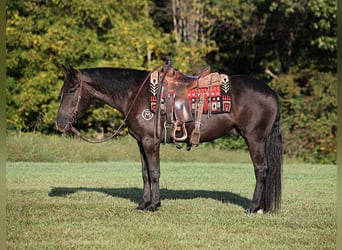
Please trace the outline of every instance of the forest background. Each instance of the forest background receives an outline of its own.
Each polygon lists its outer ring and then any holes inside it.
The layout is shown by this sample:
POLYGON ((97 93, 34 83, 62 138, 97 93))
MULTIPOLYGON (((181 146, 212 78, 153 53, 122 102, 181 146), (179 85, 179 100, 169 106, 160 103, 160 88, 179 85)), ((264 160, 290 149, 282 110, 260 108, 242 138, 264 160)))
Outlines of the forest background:
MULTIPOLYGON (((170 57, 178 70, 190 74, 194 74, 206 65, 211 65, 213 71, 230 74, 247 74, 266 80, 270 86, 278 92, 281 102, 282 127, 285 154, 307 162, 328 163, 336 163, 337 99, 337 8, 335 0, 282 0, 278 1, 260 0, 206 0, 202 1, 190 0, 186 1, 176 0, 138 0, 134 1, 116 0, 35 0, 30 0, 7 1, 6 12, 7 16, 6 33, 6 103, 7 131, 36 132, 46 134, 56 134, 54 123, 59 103, 59 94, 63 81, 62 64, 71 65, 76 68, 95 67, 118 67, 151 70, 170 57)), ((93 133, 99 126, 108 131, 112 130, 122 122, 122 115, 108 107, 98 103, 83 118, 78 125, 87 133, 93 133)), ((214 141, 213 146, 230 149, 242 149, 246 147, 241 138, 232 137, 214 141)))

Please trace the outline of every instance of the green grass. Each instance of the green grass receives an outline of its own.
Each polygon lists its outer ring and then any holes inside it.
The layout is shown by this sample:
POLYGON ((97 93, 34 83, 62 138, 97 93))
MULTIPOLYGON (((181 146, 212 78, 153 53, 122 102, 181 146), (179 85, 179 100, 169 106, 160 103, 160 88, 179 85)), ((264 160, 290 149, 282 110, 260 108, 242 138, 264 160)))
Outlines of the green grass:
POLYGON ((8 134, 7 139, 7 147, 8 161, 6 170, 7 186, 7 249, 140 249, 144 248, 161 249, 334 249, 336 236, 336 166, 304 164, 292 159, 285 159, 283 184, 283 205, 280 214, 249 215, 244 213, 250 202, 255 183, 252 164, 247 151, 231 151, 215 149, 203 144, 187 153, 186 149, 178 150, 172 145, 161 145, 161 184, 162 206, 156 213, 143 212, 134 210, 142 195, 141 167, 139 161, 138 149, 134 140, 129 136, 101 144, 89 144, 75 139, 41 135, 19 133, 18 135, 8 134))
MULTIPOLYGON (((30 133, 20 133, 16 135, 10 133, 6 138, 8 161, 13 162, 21 161, 42 162, 79 162, 102 161, 140 161, 139 150, 135 140, 130 136, 125 136, 103 143, 97 144, 93 144, 72 138, 65 138, 56 135, 52 136, 30 133)), ((194 147, 188 152, 185 147, 181 150, 176 149, 175 144, 161 144, 161 161, 168 161, 191 162, 196 161, 219 162, 235 162, 246 163, 250 162, 249 154, 242 150, 229 152, 225 150, 214 149, 208 145, 202 144, 198 147, 194 147)))
POLYGON ((137 211, 135 208, 142 194, 141 166, 139 162, 126 160, 113 162, 58 162, 50 163, 28 162, 8 162, 6 170, 7 186, 7 249, 14 249, 241 249, 335 249, 336 229, 336 165, 285 164, 283 179, 283 203, 280 214, 245 214, 244 211, 249 204, 254 187, 253 169, 251 163, 232 163, 178 162, 162 162, 161 173, 161 194, 163 199, 161 208, 155 213, 137 211))
MULTIPOLYGON (((92 162, 100 161, 104 162, 109 161, 140 161, 139 151, 135 140, 131 136, 126 136, 103 143, 97 144, 92 144, 73 138, 66 138, 56 135, 50 136, 32 133, 21 133, 17 134, 9 133, 6 139, 7 151, 7 160, 11 162, 25 161, 36 162, 92 162)), ((176 149, 175 144, 161 144, 161 162, 169 161, 174 162, 210 162, 233 163, 251 163, 248 151, 242 150, 225 150, 214 148, 209 144, 202 143, 197 147, 193 147, 189 152, 184 148, 180 150, 176 149)), ((299 163, 298 159, 285 157, 285 162, 290 163, 299 163)))

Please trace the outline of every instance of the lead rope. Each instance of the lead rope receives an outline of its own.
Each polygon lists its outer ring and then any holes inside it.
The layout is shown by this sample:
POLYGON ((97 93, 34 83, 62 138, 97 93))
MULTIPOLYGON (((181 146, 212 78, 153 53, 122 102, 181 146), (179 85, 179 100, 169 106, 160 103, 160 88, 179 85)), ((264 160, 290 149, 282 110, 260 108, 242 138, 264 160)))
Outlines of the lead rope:
MULTIPOLYGON (((123 128, 129 115, 132 110, 137 99, 140 93, 145 85, 147 81, 150 77, 152 72, 157 70, 165 65, 166 64, 163 64, 156 67, 151 71, 149 73, 146 77, 139 89, 124 118, 123 121, 117 130, 116 130, 110 135, 109 136, 102 139, 88 138, 88 137, 84 135, 71 124, 71 131, 79 138, 80 138, 85 141, 91 143, 101 143, 117 137, 123 128)), ((81 98, 82 84, 83 82, 81 78, 80 87, 80 94, 79 94, 77 103, 75 107, 75 112, 76 114, 81 98)))

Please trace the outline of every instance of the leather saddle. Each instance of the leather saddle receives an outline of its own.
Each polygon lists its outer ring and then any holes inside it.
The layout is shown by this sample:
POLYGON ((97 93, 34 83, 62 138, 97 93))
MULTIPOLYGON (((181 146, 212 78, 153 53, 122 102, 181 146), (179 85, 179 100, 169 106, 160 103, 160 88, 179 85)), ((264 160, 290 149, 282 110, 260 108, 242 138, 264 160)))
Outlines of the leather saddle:
MULTIPOLYGON (((210 66, 206 66, 196 75, 188 75, 175 70, 176 69, 172 68, 166 72, 166 79, 167 79, 171 80, 169 81, 175 83, 180 83, 184 85, 189 89, 196 87, 197 83, 198 80, 210 74, 211 72, 211 68, 210 66)), ((165 66, 163 70, 164 72, 165 70, 165 66)))
MULTIPOLYGON (((189 90, 207 86, 209 88, 214 85, 221 85, 222 80, 220 74, 216 72, 212 74, 210 65, 204 68, 196 75, 188 75, 175 70, 174 68, 167 64, 163 69, 160 75, 160 79, 164 79, 164 83, 162 83, 165 100, 166 116, 167 120, 164 126, 167 133, 170 134, 165 140, 169 142, 169 137, 171 136, 174 141, 185 141, 188 136, 185 124, 186 122, 194 121, 189 101, 188 94, 189 90), (182 135, 178 137, 176 136, 177 132, 182 135), (167 132, 171 130, 171 133, 167 132)), ((197 109, 195 114, 196 118, 195 124, 195 128, 191 136, 190 140, 192 144, 198 145, 200 133, 199 130, 204 98, 203 94, 196 97, 197 101, 196 103, 197 109)))
POLYGON ((189 102, 188 101, 188 90, 191 89, 196 88, 200 79, 210 74, 211 70, 211 66, 208 66, 203 69, 195 76, 185 74, 175 70, 172 68, 166 72, 165 80, 167 84, 165 88, 167 88, 168 98, 170 95, 174 95, 174 111, 177 123, 182 124, 193 120, 189 102))

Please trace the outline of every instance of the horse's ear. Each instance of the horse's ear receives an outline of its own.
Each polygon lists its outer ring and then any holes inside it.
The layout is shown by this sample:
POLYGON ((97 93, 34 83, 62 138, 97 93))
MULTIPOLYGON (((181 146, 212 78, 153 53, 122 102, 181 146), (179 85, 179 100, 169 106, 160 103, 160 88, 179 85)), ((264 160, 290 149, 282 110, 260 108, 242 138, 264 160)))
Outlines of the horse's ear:
POLYGON ((71 66, 69 66, 69 69, 70 73, 74 73, 75 75, 76 70, 71 66))
POLYGON ((63 72, 65 76, 70 75, 74 75, 76 74, 76 70, 71 66, 68 67, 70 68, 68 68, 62 64, 61 67, 62 65, 63 72))
POLYGON ((68 69, 62 64, 62 66, 61 64, 64 75, 65 77, 68 73, 68 69))

